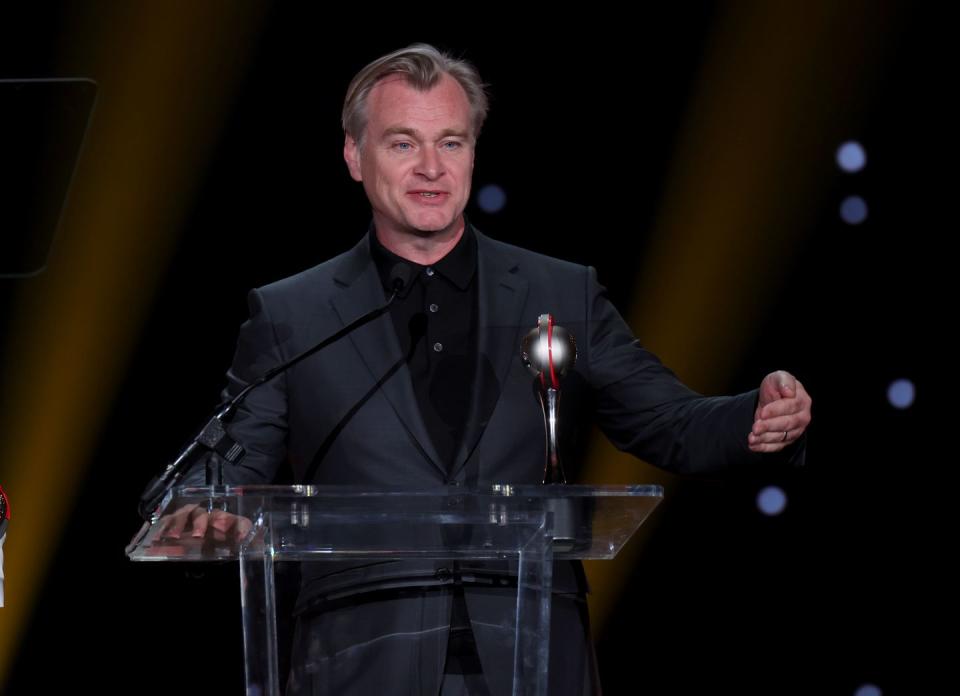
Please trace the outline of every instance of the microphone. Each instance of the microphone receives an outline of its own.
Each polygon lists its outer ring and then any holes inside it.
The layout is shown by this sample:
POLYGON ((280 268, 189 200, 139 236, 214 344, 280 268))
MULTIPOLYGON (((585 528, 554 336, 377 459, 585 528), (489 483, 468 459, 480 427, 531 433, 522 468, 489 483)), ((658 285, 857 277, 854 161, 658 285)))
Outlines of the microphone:
POLYGON ((388 284, 393 293, 385 306, 387 306, 392 302, 396 295, 404 289, 408 285, 413 274, 413 270, 409 264, 401 262, 397 262, 390 270, 388 284))
MULTIPOLYGON (((250 392, 312 355, 386 312, 393 301, 410 282, 413 272, 409 264, 398 262, 391 269, 387 281, 392 294, 383 305, 365 314, 313 346, 290 359, 270 369, 246 386, 215 414, 170 464, 148 484, 141 495, 138 510, 144 520, 150 521, 165 495, 177 484, 182 477, 205 453, 214 452, 231 464, 237 464, 245 454, 245 449, 228 434, 224 424, 233 418, 237 409, 250 392)), ((207 485, 212 485, 213 469, 207 465, 207 485)), ((222 468, 217 466, 217 485, 222 484, 222 468)))

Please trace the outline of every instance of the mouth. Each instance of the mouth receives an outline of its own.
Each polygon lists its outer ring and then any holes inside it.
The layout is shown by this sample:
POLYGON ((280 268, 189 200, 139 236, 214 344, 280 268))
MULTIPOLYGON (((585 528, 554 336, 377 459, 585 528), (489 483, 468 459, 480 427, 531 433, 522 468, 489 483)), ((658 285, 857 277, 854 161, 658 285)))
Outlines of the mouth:
POLYGON ((444 201, 449 194, 445 191, 432 191, 419 190, 415 191, 411 191, 406 194, 419 202, 426 204, 435 204, 444 201))

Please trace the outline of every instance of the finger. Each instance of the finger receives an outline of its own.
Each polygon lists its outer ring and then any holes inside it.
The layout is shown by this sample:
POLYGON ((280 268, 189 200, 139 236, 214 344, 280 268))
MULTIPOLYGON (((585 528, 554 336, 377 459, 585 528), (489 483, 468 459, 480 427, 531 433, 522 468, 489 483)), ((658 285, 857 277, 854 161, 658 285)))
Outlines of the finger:
POLYGON ((782 434, 782 432, 792 430, 799 427, 796 416, 792 413, 791 415, 779 416, 759 420, 754 422, 751 432, 755 435, 761 435, 765 433, 771 433, 782 434))
POLYGON ((780 394, 777 380, 776 373, 771 373, 764 378, 760 386, 759 403, 762 405, 773 401, 779 398, 780 394))
POLYGON ((171 524, 172 518, 170 515, 163 515, 157 522, 157 536, 162 538, 166 535, 167 531, 171 524))
POLYGON ((752 433, 748 435, 748 443, 750 446, 761 445, 787 445, 797 438, 797 431, 792 432, 787 430, 777 432, 770 432, 759 435, 755 435, 752 433))
POLYGON ((239 541, 246 537, 253 528, 253 523, 247 518, 220 510, 217 510, 212 513, 213 518, 211 524, 214 531, 214 539, 220 541, 239 541))
POLYGON ((245 538, 249 535, 253 528, 253 524, 251 520, 245 517, 237 517, 237 522, 235 528, 235 535, 238 540, 245 538))
POLYGON ((777 387, 781 396, 789 398, 795 396, 797 389, 797 381, 795 377, 788 372, 784 371, 777 371, 777 387))
POLYGON ((781 451, 791 443, 788 442, 786 443, 765 443, 750 445, 749 449, 754 452, 761 453, 772 453, 781 451))
POLYGON ((218 541, 224 541, 229 537, 235 522, 235 516, 222 510, 216 509, 211 512, 211 521, 210 526, 213 533, 213 538, 218 541))
POLYGON ((797 393, 797 381, 795 377, 786 371, 776 371, 769 374, 762 380, 759 395, 757 408, 755 416, 760 418, 761 410, 772 403, 785 399, 793 399, 797 393))
POLYGON ((188 520, 196 505, 189 505, 178 509, 167 517, 161 536, 167 538, 179 538, 188 520))
POLYGON ((204 511, 202 513, 195 516, 192 522, 192 536, 195 538, 201 538, 207 533, 210 517, 210 515, 204 511))
POLYGON ((800 412, 804 406, 795 398, 783 398, 764 405, 759 411, 758 420, 767 420, 773 418, 793 415, 800 412))
POLYGON ((221 509, 216 509, 211 512, 212 518, 212 526, 219 531, 226 532, 234 528, 240 518, 239 516, 221 509))

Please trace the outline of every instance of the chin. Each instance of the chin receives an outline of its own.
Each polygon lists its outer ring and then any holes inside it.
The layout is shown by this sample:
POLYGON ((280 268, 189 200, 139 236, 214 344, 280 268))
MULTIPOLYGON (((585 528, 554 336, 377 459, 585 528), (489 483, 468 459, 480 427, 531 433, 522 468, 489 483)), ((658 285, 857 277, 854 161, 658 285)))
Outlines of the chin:
POLYGON ((431 216, 423 218, 411 220, 410 227, 416 232, 422 234, 432 234, 448 230, 455 226, 457 219, 456 217, 449 217, 439 218, 431 216))

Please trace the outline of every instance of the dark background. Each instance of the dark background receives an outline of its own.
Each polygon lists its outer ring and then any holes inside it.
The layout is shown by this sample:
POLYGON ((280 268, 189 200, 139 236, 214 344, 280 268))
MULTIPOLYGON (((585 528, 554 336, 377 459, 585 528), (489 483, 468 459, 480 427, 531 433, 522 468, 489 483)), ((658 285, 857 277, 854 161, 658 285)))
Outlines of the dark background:
MULTIPOLYGON (((472 20, 418 17, 443 8, 396 8, 374 28, 363 12, 329 17, 298 2, 267 5, 249 57, 139 336, 60 539, 34 540, 57 549, 4 689, 12 695, 56 691, 64 678, 100 691, 117 689, 133 693, 239 693, 242 689, 242 648, 236 567, 130 563, 121 552, 138 526, 135 508, 139 491, 205 418, 218 399, 249 289, 315 264, 354 245, 370 217, 361 188, 349 179, 341 160, 340 105, 349 78, 372 58, 416 40, 432 42, 473 60, 492 89, 492 110, 478 149, 473 191, 494 182, 508 192, 507 208, 495 216, 470 207, 473 222, 491 236, 598 268, 614 302, 626 313, 684 116, 720 9, 704 4, 636 17, 553 15, 525 22, 478 7, 472 20), (188 673, 188 687, 174 687, 188 673)), ((725 477, 670 484, 653 533, 597 644, 602 680, 607 694, 712 692, 853 694, 861 684, 876 684, 885 693, 911 693, 934 676, 940 660, 931 636, 947 621, 936 507, 926 501, 942 484, 941 428, 934 426, 944 370, 935 355, 940 331, 952 322, 941 249, 954 217, 945 213, 947 117, 938 104, 947 84, 938 56, 937 19, 899 6, 855 118, 844 115, 840 140, 856 139, 866 147, 869 166, 856 176, 839 172, 827 150, 821 187, 804 236, 789 258, 771 258, 783 279, 725 391, 752 389, 773 368, 798 374, 816 401, 806 468, 740 471, 725 477), (759 488, 779 484, 790 498, 783 516, 761 516, 754 501, 759 488), (838 203, 853 192, 870 204, 869 220, 854 229, 838 219, 838 203), (885 389, 898 377, 917 385, 918 401, 906 412, 890 408, 885 389)), ((55 4, 31 17, 0 18, 0 78, 77 75, 98 79, 82 61, 66 66, 59 43, 76 28, 74 6, 55 4)), ((9 328, 15 302, 33 281, 0 280, 0 331, 9 328)))

